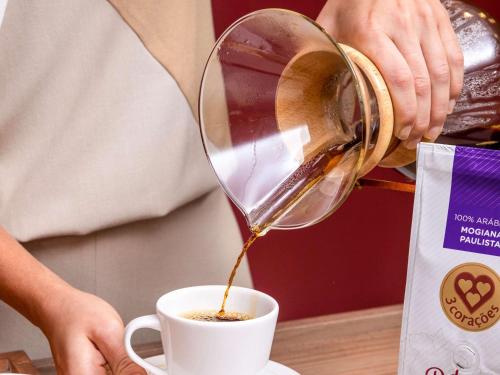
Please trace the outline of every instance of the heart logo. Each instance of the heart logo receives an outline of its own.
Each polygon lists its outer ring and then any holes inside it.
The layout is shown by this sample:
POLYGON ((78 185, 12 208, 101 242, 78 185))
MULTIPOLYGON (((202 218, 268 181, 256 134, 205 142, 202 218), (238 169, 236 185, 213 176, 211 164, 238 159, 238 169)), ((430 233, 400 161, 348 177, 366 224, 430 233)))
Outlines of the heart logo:
POLYGON ((485 296, 491 289, 491 285, 486 283, 480 282, 478 282, 476 286, 477 289, 481 295, 481 296, 485 296))
POLYGON ((494 281, 488 276, 483 274, 476 277, 468 272, 462 272, 456 276, 454 285, 456 292, 468 310, 472 314, 484 305, 487 301, 493 297, 495 289, 494 281))
POLYGON ((474 293, 470 292, 466 294, 466 298, 469 303, 472 307, 476 306, 480 301, 481 299, 481 295, 477 293, 474 293))
POLYGON ((471 280, 460 279, 458 282, 458 284, 463 293, 467 293, 473 286, 473 284, 471 280))
POLYGON ((473 332, 477 332, 489 329, 495 325, 500 319, 500 278, 494 270, 483 264, 477 263, 464 263, 456 266, 447 273, 442 282, 440 292, 440 302, 444 313, 449 320, 458 327, 466 331, 473 332))

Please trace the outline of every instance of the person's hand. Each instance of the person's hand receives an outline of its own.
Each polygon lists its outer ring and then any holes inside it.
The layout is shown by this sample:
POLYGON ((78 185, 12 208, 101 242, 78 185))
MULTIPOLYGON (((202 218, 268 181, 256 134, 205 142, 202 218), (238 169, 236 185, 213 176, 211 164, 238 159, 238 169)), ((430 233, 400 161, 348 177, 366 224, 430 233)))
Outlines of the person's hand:
POLYGON ((434 141, 440 134, 447 115, 452 111, 463 85, 463 55, 445 9, 438 0, 328 0, 318 18, 318 22, 339 42, 352 46, 369 57, 382 73, 390 91, 395 112, 395 135, 402 140, 407 148, 414 149, 423 136, 434 141))
POLYGON ((124 349, 123 340, 124 329, 122 321, 118 314, 108 303, 93 295, 79 291, 68 286, 57 292, 45 306, 45 311, 50 312, 40 321, 40 327, 49 340, 58 375, 105 375, 107 370, 116 375, 146 375, 145 371, 130 360, 124 349))
POLYGON ((145 371, 130 360, 125 352, 123 343, 124 329, 120 316, 109 304, 97 297, 78 290, 72 287, 36 259, 0 226, 0 298, 40 328, 49 340, 58 375, 105 375, 107 367, 116 375, 146 375, 145 371))

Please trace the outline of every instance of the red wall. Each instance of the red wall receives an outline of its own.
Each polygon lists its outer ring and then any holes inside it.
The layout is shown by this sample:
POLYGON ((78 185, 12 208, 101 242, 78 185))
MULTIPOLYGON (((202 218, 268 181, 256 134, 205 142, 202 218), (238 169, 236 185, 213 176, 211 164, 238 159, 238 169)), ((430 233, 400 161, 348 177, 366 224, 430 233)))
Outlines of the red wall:
MULTIPOLYGON (((398 303, 402 303, 404 290, 413 198, 411 194, 366 188, 354 192, 341 209, 325 221, 310 228, 292 231, 272 231, 253 245, 249 253, 249 259, 256 288, 273 295, 281 305, 280 318, 284 320, 398 303)), ((254 10, 272 7, 281 7, 291 9, 315 18, 325 0, 212 0, 214 12, 215 28, 217 35, 239 17, 254 10)), ((480 0, 474 2, 499 17, 500 7, 498 1, 480 0)), ((375 177, 389 179, 402 179, 396 171, 379 169, 374 172, 375 177)), ((249 233, 241 214, 236 212, 245 237, 249 233)))

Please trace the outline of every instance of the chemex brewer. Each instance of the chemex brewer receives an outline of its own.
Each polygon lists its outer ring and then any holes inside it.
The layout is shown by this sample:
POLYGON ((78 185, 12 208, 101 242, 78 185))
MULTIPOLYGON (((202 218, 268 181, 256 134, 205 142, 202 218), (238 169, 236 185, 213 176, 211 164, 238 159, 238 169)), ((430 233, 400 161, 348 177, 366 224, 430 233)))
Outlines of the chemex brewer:
MULTIPOLYGON (((338 44, 314 21, 298 13, 280 9, 266 9, 246 15, 228 28, 217 41, 205 68, 200 94, 199 107, 201 132, 207 156, 224 190, 245 216, 249 227, 255 232, 264 233, 270 229, 293 229, 309 226, 320 221, 336 210, 348 196, 358 179, 377 166, 394 168, 415 162, 415 151, 406 150, 393 135, 393 114, 391 97, 380 73, 369 59, 349 46, 338 44)), ((445 1, 464 53, 465 67, 464 88, 453 113, 449 115, 438 143, 467 144, 497 147, 500 140, 500 83, 500 32, 497 22, 484 12, 458 1, 445 1)))
MULTIPOLYGON (((201 134, 207 156, 225 192, 244 215, 253 234, 244 246, 229 280, 230 287, 239 263, 253 241, 271 229, 293 229, 307 227, 324 219, 341 206, 361 177, 377 166, 392 168, 405 166, 415 161, 415 151, 407 150, 393 134, 393 111, 391 97, 383 78, 373 63, 359 51, 336 42, 317 23, 303 15, 283 9, 266 9, 246 15, 229 27, 217 41, 205 68, 200 92, 199 113, 201 134)), ((500 140, 500 56, 499 27, 495 20, 482 11, 457 0, 447 0, 442 2, 446 7, 464 53, 465 69, 464 88, 452 114, 448 118, 438 142, 498 148, 500 140)))

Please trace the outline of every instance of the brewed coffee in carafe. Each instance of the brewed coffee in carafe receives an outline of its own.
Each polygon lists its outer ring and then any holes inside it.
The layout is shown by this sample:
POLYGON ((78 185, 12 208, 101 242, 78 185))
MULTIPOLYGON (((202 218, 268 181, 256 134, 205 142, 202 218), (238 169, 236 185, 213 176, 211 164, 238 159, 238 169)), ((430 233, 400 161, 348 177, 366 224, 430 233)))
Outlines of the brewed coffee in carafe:
POLYGON ((355 182, 357 169, 367 143, 355 78, 347 67, 345 58, 331 39, 309 20, 293 12, 278 10, 267 10, 248 15, 236 23, 220 37, 205 70, 200 99, 200 119, 204 145, 211 164, 226 192, 244 214, 251 229, 263 233, 272 228, 289 228, 306 226, 328 214, 355 182), (329 93, 337 99, 323 102, 325 107, 310 111, 296 99, 304 95, 314 95, 319 98, 327 88, 304 85, 307 75, 282 75, 288 64, 311 45, 336 57, 334 70, 330 72, 329 93), (330 199, 315 199, 304 205, 310 195, 324 184, 324 175, 337 166, 343 166, 344 174, 330 180, 338 179, 343 188, 329 189, 330 199), (276 100, 278 84, 290 88, 282 98, 290 103, 282 117, 288 121, 278 121, 277 114, 276 100), (347 104, 331 106, 341 101, 347 104), (310 202, 315 202, 321 206, 315 207, 310 202))

